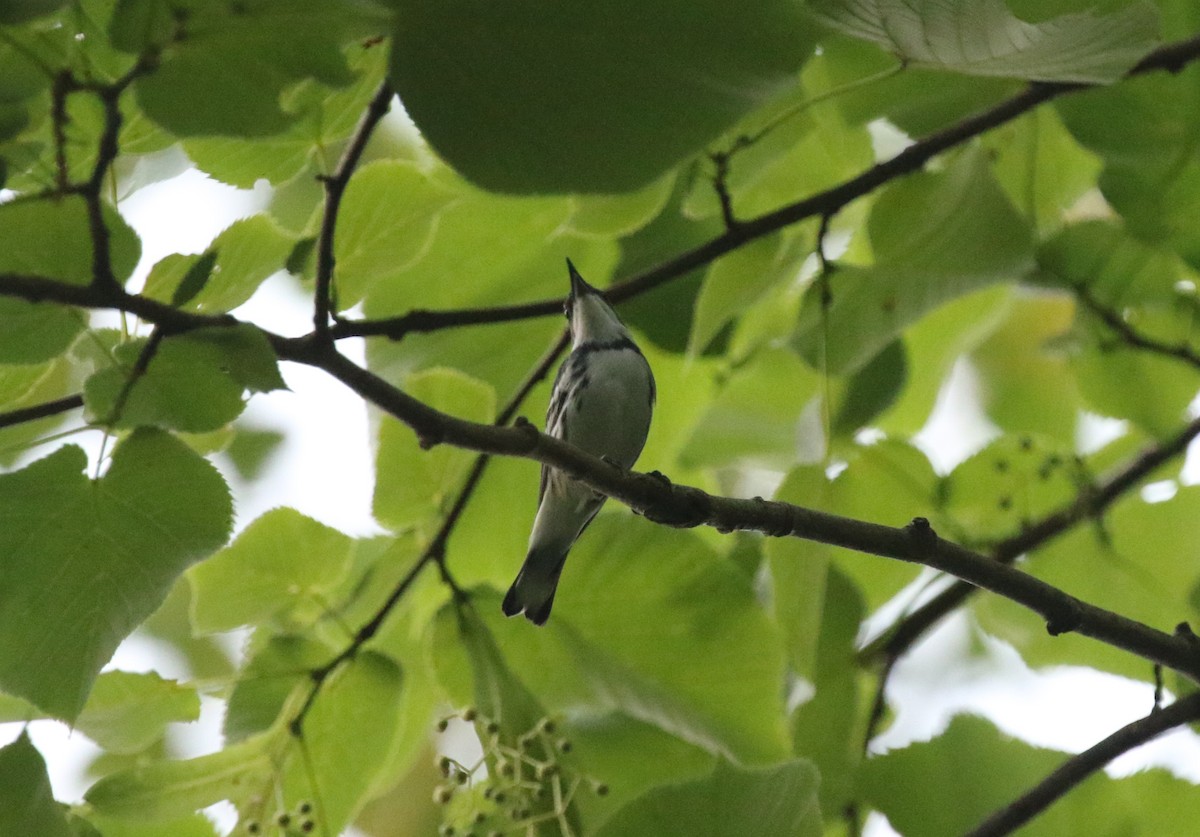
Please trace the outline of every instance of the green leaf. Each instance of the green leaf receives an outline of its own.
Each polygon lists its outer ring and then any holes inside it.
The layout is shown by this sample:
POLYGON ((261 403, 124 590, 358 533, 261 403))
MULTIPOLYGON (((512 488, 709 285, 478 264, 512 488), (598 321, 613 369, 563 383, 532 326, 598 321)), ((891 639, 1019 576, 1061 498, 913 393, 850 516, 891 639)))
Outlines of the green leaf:
POLYGON ((1200 127, 1200 111, 1194 106, 1200 85, 1200 67, 1193 65, 1182 68, 1178 74, 1148 73, 1109 89, 1086 91, 1078 96, 1065 97, 1056 106, 1069 130, 1079 142, 1102 158, 1105 165, 1098 184, 1108 205, 1121 215, 1126 226, 1134 236, 1150 243, 1161 243, 1174 249, 1194 267, 1200 264, 1200 237, 1191 221, 1200 202, 1200 158, 1191 139, 1200 127))
POLYGON ((243 412, 245 391, 264 392, 286 387, 278 371, 276 357, 262 332, 248 324, 229 327, 211 327, 164 339, 144 373, 128 386, 134 365, 146 342, 137 340, 117 347, 116 356, 121 365, 103 368, 86 381, 84 393, 87 412, 94 420, 117 427, 157 426, 195 433, 219 429, 243 412))
POLYGON ((53 13, 66 4, 65 0, 8 0, 0 10, 0 24, 7 25, 18 24, 53 13))
MULTIPOLYGON (((894 829, 914 837, 947 837, 964 834, 980 824, 986 816, 1008 804, 1065 761, 1070 755, 1033 747, 1000 735, 990 724, 978 718, 959 717, 940 737, 868 760, 862 771, 860 787, 869 803, 887 816, 894 829), (923 776, 922 782, 911 783, 912 776, 923 776)), ((1118 779, 1097 771, 1019 830, 1023 837, 1056 837, 1067 834, 1167 834, 1177 832, 1200 815, 1200 806, 1194 785, 1159 769, 1118 779)))
POLYGON ((1068 444, 1074 443, 1080 404, 1078 382, 1069 367, 1069 356, 1060 341, 1072 328, 1075 311, 1073 300, 1060 296, 1026 294, 1015 295, 1004 322, 969 356, 980 381, 980 400, 989 418, 1004 430, 1014 433, 1042 434, 1068 444))
POLYGON ((1088 490, 1090 478, 1070 447, 1042 437, 1005 435, 995 440, 957 466, 943 481, 941 493, 943 500, 942 511, 963 533, 979 541, 997 540, 1018 534, 1031 523, 1069 504, 1079 492, 1088 490))
POLYGON ((72 837, 63 809, 54 799, 43 757, 30 741, 26 732, 22 731, 16 741, 0 749, 0 833, 15 835, 37 835, 41 837, 72 837))
POLYGON ((385 26, 385 19, 369 6, 322 0, 262 0, 233 7, 217 2, 198 2, 175 28, 162 26, 160 7, 171 5, 161 0, 131 0, 121 12, 152 23, 141 38, 124 28, 121 42, 132 46, 149 39, 163 46, 161 65, 135 82, 137 101, 147 116, 178 136, 222 134, 249 137, 271 135, 287 128, 293 118, 280 108, 280 96, 287 86, 310 77, 331 86, 344 86, 353 80, 340 47, 359 33, 385 26))
POLYGON ((349 566, 352 541, 349 537, 289 508, 280 508, 266 513, 248 526, 230 546, 190 570, 188 576, 192 589, 191 615, 195 632, 214 633, 261 622, 286 612, 295 613, 307 607, 316 617, 324 613, 322 595, 338 583, 349 566))
POLYGON ((139 753, 161 738, 168 722, 190 722, 198 719, 200 710, 199 696, 195 690, 152 673, 136 673, 121 671, 110 671, 99 676, 82 711, 76 720, 75 727, 110 752, 129 754, 139 753))
POLYGON ((770 768, 743 768, 719 759, 712 774, 702 779, 651 790, 615 814, 600 830, 599 837, 633 837, 652 834, 683 834, 715 837, 743 833, 752 822, 754 834, 760 837, 805 837, 824 833, 817 799, 818 773, 810 761, 795 760, 770 768))
POLYGON ((76 309, 51 303, 37 303, 9 297, 0 298, 0 321, 5 325, 0 331, 0 364, 33 364, 52 359, 66 350, 86 325, 86 316, 76 309))
MULTIPOLYGON (((380 522, 392 529, 400 529, 431 518, 454 496, 476 455, 472 452, 441 446, 423 451, 418 440, 410 428, 389 417, 381 425, 379 447, 376 459, 376 483, 373 505, 374 514, 380 522)), ((407 382, 406 391, 426 404, 456 417, 479 422, 487 422, 493 419, 495 411, 495 392, 491 387, 453 370, 437 369, 415 375, 407 382)))
POLYGON ((780 0, 756 0, 733 7, 720 1, 658 3, 652 16, 635 0, 597 6, 583 1, 549 5, 524 0, 500 4, 474 0, 433 3, 400 0, 393 38, 391 76, 407 110, 436 151, 465 176, 489 189, 514 192, 621 192, 645 185, 729 127, 736 119, 787 87, 810 50, 810 28, 800 5, 780 0))
POLYGON ((889 344, 845 381, 836 401, 832 400, 831 432, 836 436, 849 437, 891 406, 900 397, 907 383, 910 367, 903 341, 897 340, 889 344))
MULTIPOLYGON (((1101 526, 1076 528, 1036 551, 1025 565, 1027 571, 1054 586, 1095 605, 1165 631, 1197 612, 1190 597, 1200 575, 1194 563, 1187 560, 1200 533, 1200 489, 1188 486, 1164 502, 1147 503, 1135 494, 1107 511, 1101 526)), ((986 630, 1013 644, 1032 667, 1063 664, 1088 665, 1138 680, 1148 680, 1152 672, 1143 660, 1113 647, 1075 634, 1050 637, 1040 617, 1006 600, 991 596, 977 598, 972 607, 986 630)))
POLYGON ((253 188, 260 179, 277 186, 296 176, 308 179, 318 188, 313 169, 329 171, 335 161, 332 152, 351 135, 360 117, 384 76, 387 58, 385 48, 364 46, 346 50, 349 67, 358 75, 352 83, 343 88, 332 89, 309 79, 284 93, 281 104, 292 122, 282 132, 248 142, 244 138, 232 136, 188 136, 182 144, 190 159, 205 173, 225 183, 245 189, 253 188))
POLYGON ((441 212, 457 197, 454 190, 413 163, 387 160, 369 164, 356 172, 346 191, 338 218, 338 233, 335 243, 338 307, 343 310, 355 306, 378 283, 394 280, 421 258, 431 243, 441 212))
POLYGON ((302 800, 320 799, 322 820, 331 834, 340 832, 355 816, 382 778, 381 774, 399 731, 399 705, 403 696, 401 670, 396 663, 378 653, 365 651, 330 677, 303 723, 304 747, 294 747, 284 779, 284 803, 287 810, 294 810, 302 800))
POLYGON ((833 302, 823 311, 818 284, 809 289, 794 340, 802 355, 817 368, 823 358, 829 373, 842 375, 858 369, 892 341, 900 331, 944 303, 985 286, 1021 277, 1033 266, 1030 231, 996 183, 983 156, 967 152, 943 172, 918 174, 894 183, 878 197, 867 222, 876 263, 873 267, 840 267, 828 278, 833 302))
MULTIPOLYGON (((0 204, 0 272, 36 276, 78 285, 88 285, 93 279, 93 251, 86 204, 82 197, 69 196, 54 200, 20 199, 0 204)), ((122 283, 130 276, 140 256, 140 243, 135 233, 116 211, 106 205, 102 212, 109 234, 113 274, 122 283)))
POLYGON ((228 489, 216 470, 178 441, 158 431, 138 431, 117 448, 108 472, 96 482, 81 475, 87 459, 79 447, 66 447, 20 471, 0 476, 0 553, 10 556, 0 569, 0 584, 6 604, 0 611, 0 686, 10 693, 25 698, 56 717, 73 721, 78 715, 95 678, 121 640, 160 605, 173 581, 185 568, 225 543, 233 517, 228 489))
MULTIPOLYGON (((218 837, 214 824, 200 812, 191 815, 163 822, 146 823, 92 815, 88 816, 88 822, 100 829, 98 837, 166 837, 218 837)), ((90 837, 90 835, 76 835, 76 837, 90 837)))
POLYGON ((1038 107, 1023 117, 982 135, 983 142, 996 156, 993 168, 996 178, 1016 207, 1030 219, 1037 230, 1056 230, 1061 227, 1069 211, 1096 182, 1102 163, 1096 156, 1082 147, 1070 134, 1054 109, 1038 107))
MULTIPOLYGON (((599 517, 571 551, 560 585, 550 623, 533 638, 529 626, 518 619, 499 622, 492 630, 516 673, 549 709, 585 706, 619 710, 704 749, 749 763, 767 763, 786 754, 782 698, 784 651, 781 635, 755 600, 750 579, 731 563, 718 557, 696 536, 668 530, 618 512, 599 517)), ((499 615, 498 602, 483 605, 485 615, 499 615)))
POLYGON ((245 797, 255 784, 262 785, 274 772, 268 737, 260 736, 224 747, 216 752, 188 760, 151 762, 114 773, 99 780, 85 793, 85 800, 102 816, 137 821, 174 820, 225 799, 245 797))
POLYGON ((196 297, 205 287, 212 275, 216 262, 217 252, 210 250, 202 254, 189 266, 180 282, 172 294, 170 302, 173 307, 181 307, 196 297))
POLYGON ((861 721, 862 697, 860 693, 856 641, 865 613, 862 596, 851 580, 834 567, 827 576, 820 619, 820 628, 810 680, 816 693, 796 710, 793 720, 793 751, 813 760, 821 776, 820 794, 821 810, 831 812, 841 811, 854 799, 856 776, 863 754, 861 721))
POLYGON ((703 286, 696 301, 688 349, 690 354, 697 355, 704 351, 727 323, 734 319, 763 295, 768 288, 779 282, 793 279, 798 269, 798 263, 808 253, 799 254, 784 246, 779 236, 767 236, 751 242, 716 260, 706 273, 703 286))
POLYGON ((682 462, 689 466, 718 466, 740 461, 783 467, 795 461, 801 446, 801 412, 818 389, 819 377, 788 349, 773 349, 762 352, 748 365, 734 374, 696 426, 680 455, 682 462))
POLYGON ((1027 24, 1012 15, 1001 0, 961 0, 952 3, 939 0, 817 0, 811 5, 818 17, 832 27, 851 36, 879 44, 906 61, 971 75, 1009 77, 1033 80, 1105 84, 1116 82, 1157 44, 1157 16, 1151 3, 1139 3, 1102 17, 1092 12, 1062 16, 1039 24, 1027 24))
POLYGON ((294 635, 273 635, 262 644, 261 639, 265 634, 260 630, 253 637, 260 647, 249 649, 250 657, 242 669, 228 700, 223 729, 227 742, 240 742, 269 729, 276 721, 288 698, 297 692, 298 687, 307 688, 312 681, 308 673, 327 663, 336 653, 324 644, 294 635))
MULTIPOLYGON (((830 480, 822 466, 804 466, 794 469, 776 492, 776 499, 841 515, 896 526, 903 526, 916 516, 929 516, 934 503, 937 479, 927 458, 913 446, 898 440, 885 439, 875 444, 849 447, 842 451, 847 466, 830 480)), ((789 541, 771 544, 768 548, 774 566, 785 555, 797 561, 825 561, 825 549, 837 566, 853 580, 866 600, 868 610, 873 611, 891 598, 915 577, 919 570, 903 562, 883 560, 851 551, 811 544, 793 544, 789 541)))
POLYGON ((907 357, 907 382, 897 400, 875 423, 879 428, 892 435, 908 436, 917 433, 926 423, 934 408, 944 382, 958 359, 978 346, 1004 321, 1013 291, 1010 287, 1001 286, 981 290, 945 304, 905 331, 904 344, 907 357))
POLYGON ((1141 304, 1162 305, 1178 298, 1177 283, 1186 276, 1186 268, 1178 257, 1169 251, 1147 245, 1132 237, 1126 229, 1113 221, 1090 220, 1066 227, 1057 235, 1039 246, 1037 257, 1039 270, 1030 278, 1037 283, 1072 291, 1079 286, 1098 302, 1107 306, 1122 307, 1141 304))
POLYGON ((284 269, 288 258, 296 242, 266 215, 256 215, 235 222, 218 235, 203 254, 195 256, 170 254, 155 264, 147 278, 144 294, 158 300, 204 313, 223 313, 233 310, 248 300, 265 280, 284 269))
POLYGON ((635 191, 618 194, 590 195, 578 195, 574 197, 575 209, 569 221, 570 229, 577 234, 601 237, 620 237, 632 233, 646 225, 661 212, 673 190, 675 182, 674 175, 670 173, 635 191))
MULTIPOLYGON (((1175 434, 1186 417, 1186 410, 1200 388, 1196 367, 1189 363, 1120 344, 1108 325, 1092 322, 1083 348, 1073 358, 1081 392, 1089 407, 1098 414, 1130 420, 1154 437, 1165 438, 1175 434)), ((1161 339, 1165 345, 1186 345, 1188 336, 1193 329, 1194 311, 1187 310, 1181 317, 1162 312, 1150 312, 1126 318, 1139 333, 1161 339)))
MULTIPOLYGON (((985 816, 1020 795, 1033 780, 1039 779, 1059 764, 1059 755, 1002 738, 992 726, 980 718, 958 717, 943 734, 931 741, 915 744, 866 761, 860 773, 860 788, 871 805, 886 815, 891 823, 903 833, 931 837, 938 835, 961 835, 980 823, 985 816), (905 780, 913 775, 925 778, 915 785, 905 780)), ((1061 821, 1052 807, 1042 816, 1061 821)), ((1075 829, 1062 823, 1067 834, 1075 829)))

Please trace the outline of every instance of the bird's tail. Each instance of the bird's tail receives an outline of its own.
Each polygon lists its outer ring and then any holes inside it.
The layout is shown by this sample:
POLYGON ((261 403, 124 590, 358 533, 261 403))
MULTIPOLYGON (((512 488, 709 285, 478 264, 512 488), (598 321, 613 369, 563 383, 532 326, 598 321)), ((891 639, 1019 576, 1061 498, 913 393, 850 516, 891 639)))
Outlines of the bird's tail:
POLYGON ((545 623, 551 611, 560 575, 563 568, 568 550, 556 546, 547 545, 531 548, 516 578, 502 602, 502 611, 507 617, 523 612, 527 619, 539 626, 545 623))

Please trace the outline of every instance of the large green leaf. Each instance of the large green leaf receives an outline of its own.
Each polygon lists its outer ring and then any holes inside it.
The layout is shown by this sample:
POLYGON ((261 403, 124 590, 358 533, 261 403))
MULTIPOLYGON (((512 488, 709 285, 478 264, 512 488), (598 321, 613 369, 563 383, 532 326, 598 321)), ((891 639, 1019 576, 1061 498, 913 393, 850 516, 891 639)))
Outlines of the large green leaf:
POLYGON ((245 391, 263 392, 284 388, 273 350, 260 330, 248 325, 200 329, 163 340, 143 375, 132 377, 135 365, 146 344, 142 339, 119 346, 115 353, 119 364, 103 368, 87 380, 84 393, 87 412, 93 420, 119 427, 156 426, 190 432, 205 432, 221 428, 243 412, 245 391))
POLYGON ((600 837, 638 837, 651 834, 686 834, 698 837, 723 837, 746 832, 749 825, 758 837, 814 837, 823 833, 821 813, 817 800, 818 773, 810 761, 796 760, 769 768, 746 769, 720 759, 711 776, 681 784, 653 789, 615 814, 599 832, 600 837))
POLYGON ((1074 442, 1080 405, 1078 382, 1070 370, 1070 359, 1062 340, 1072 327, 1075 311, 1073 300, 1062 296, 1022 293, 1013 297, 1005 319, 970 355, 973 368, 978 374, 980 401, 989 419, 1009 432, 1042 434, 1067 444, 1074 442))
MULTIPOLYGON (((550 623, 536 633, 524 620, 505 620, 493 628, 498 642, 518 675, 549 709, 588 706, 594 711, 618 710, 714 753, 722 753, 745 763, 767 763, 787 753, 783 716, 784 648, 778 631, 755 601, 749 578, 731 563, 714 555, 697 537, 628 518, 624 511, 599 518, 571 552, 561 581, 550 623)), ((488 615, 499 615, 498 601, 482 603, 488 615)))
POLYGON ((202 255, 171 254, 158 261, 151 270, 143 292, 153 298, 206 313, 222 313, 232 310, 248 300, 265 280, 283 270, 295 242, 266 215, 257 215, 234 222, 218 235, 202 255), (195 272, 199 263, 206 259, 210 261, 204 274, 197 279, 195 272))
POLYGON ((1156 45, 1158 19, 1150 3, 1140 3, 1103 17, 1092 13, 1067 15, 1037 24, 1025 23, 1012 15, 1001 0, 817 0, 811 5, 819 18, 843 33, 879 44, 906 61, 972 75, 1010 77, 1042 81, 1110 83, 1119 79, 1156 45))
MULTIPOLYGON (((1200 579, 1200 571, 1193 560, 1195 540, 1200 536, 1200 488, 1187 487, 1165 502, 1147 503, 1135 495, 1111 508, 1103 520, 1103 528, 1093 526, 1075 529, 1038 550, 1028 563, 1028 570, 1041 579, 1092 604, 1109 609, 1168 633, 1179 622, 1195 619, 1198 603, 1191 597, 1200 579)), ((1143 659, 1103 643, 1074 634, 1050 637, 1041 618, 1007 600, 985 595, 976 600, 974 608, 985 628, 1016 646, 1030 665, 1045 666, 1067 663, 1088 665, 1140 680, 1151 677, 1151 669, 1143 659)))
POLYGON ((137 673, 122 671, 109 671, 99 676, 83 709, 75 722, 76 727, 110 752, 131 754, 141 752, 161 738, 168 722, 191 722, 198 719, 200 710, 199 696, 195 690, 152 673, 137 673))
MULTIPOLYGON (((93 252, 87 207, 82 197, 70 196, 54 200, 23 199, 0 204, 0 272, 36 276, 86 286, 93 280, 93 252)), ((116 211, 104 206, 103 217, 108 230, 113 272, 118 281, 127 280, 136 265, 140 254, 140 243, 135 233, 116 211)))
POLYGON ((1147 242, 1167 244, 1194 266, 1200 265, 1200 237, 1191 221, 1200 202, 1200 158, 1192 140, 1200 124, 1200 107, 1196 106, 1200 82, 1200 68, 1190 64, 1175 74, 1144 74, 1112 88, 1085 92, 1059 101, 1056 106, 1069 130, 1081 144, 1101 157, 1105 166, 1098 183, 1108 203, 1121 215, 1130 232, 1147 242))
POLYGON ((453 186, 428 174, 413 163, 387 160, 365 166, 357 172, 347 188, 338 218, 338 233, 335 244, 338 307, 344 309, 351 308, 362 300, 375 284, 396 279, 423 256, 433 237, 441 212, 457 196, 453 186))
POLYGON ((122 639, 158 607, 176 577, 189 565, 220 546, 228 536, 233 514, 227 488, 216 470, 180 442, 158 431, 139 431, 118 447, 108 472, 95 482, 82 475, 87 460, 81 449, 69 446, 15 473, 0 476, 0 552, 8 556, 0 572, 0 686, 12 694, 24 697, 58 718, 76 719, 96 676, 122 639))
MULTIPOLYGON (((379 447, 376 459, 376 485, 373 504, 374 515, 389 528, 400 529, 427 520, 443 508, 455 494, 475 457, 474 453, 443 446, 424 451, 412 429, 392 419, 386 419, 381 426, 379 447)), ((414 375, 406 390, 414 397, 438 409, 460 418, 481 422, 489 422, 495 415, 495 392, 489 386, 452 370, 442 369, 414 375)))
POLYGON ((457 169, 486 188, 516 192, 620 192, 644 185, 702 146, 742 115, 788 86, 811 48, 810 29, 800 5, 782 0, 754 0, 733 6, 719 1, 657 3, 652 12, 635 0, 599 5, 578 0, 549 4, 535 0, 495 3, 484 0, 397 0, 397 25, 393 35, 392 78, 404 104, 434 148, 457 169))
POLYGON ((288 507, 270 511, 250 524, 229 547, 189 571, 188 577, 192 587, 192 622, 198 634, 231 630, 242 625, 257 623, 288 612, 294 618, 307 609, 313 619, 325 612, 324 596, 343 576, 349 565, 352 542, 349 537, 288 507))
MULTIPOLYGON (((986 816, 1008 804, 1070 757, 1066 754, 1033 747, 1001 736, 991 725, 980 719, 960 716, 939 737, 869 760, 861 772, 860 786, 870 804, 886 815, 892 826, 908 837, 947 837, 964 834, 981 823, 986 816), (919 783, 910 782, 913 776, 924 777, 919 783)), ((1200 803, 1195 786, 1158 769, 1117 780, 1100 771, 1091 776, 1019 830, 1030 837, 1057 837, 1068 834, 1161 834, 1186 833, 1200 813, 1200 803)))
POLYGON ((43 758, 23 731, 16 741, 0 749, 0 833, 14 835, 37 835, 41 837, 72 837, 72 832, 66 821, 63 808, 55 802, 43 758))
POLYGON ((780 348, 763 352, 732 376, 698 422, 680 455, 683 463, 690 466, 719 466, 743 461, 785 468, 795 461, 804 448, 802 411, 820 386, 820 377, 788 349, 780 348))
MULTIPOLYGON (((859 684, 860 673, 856 665, 856 640, 865 612, 861 594, 847 576, 835 568, 828 573, 820 616, 819 632, 815 648, 815 663, 809 675, 815 694, 798 708, 793 717, 793 746, 796 754, 811 759, 821 773, 820 798, 822 810, 832 813, 843 810, 854 798, 856 773, 863 756, 861 720, 862 701, 859 684)), ((779 564, 772 565, 773 575, 779 564)))
POLYGON ((827 309, 821 304, 819 287, 814 284, 801 311, 795 341, 803 356, 818 368, 822 359, 831 374, 854 372, 888 344, 903 329, 943 303, 990 284, 1020 278, 1033 266, 1031 240, 1028 224, 1017 214, 993 177, 984 157, 968 152, 943 172, 918 174, 895 183, 879 196, 867 223, 876 264, 870 267, 839 267, 829 279, 832 301, 827 309))
POLYGON ((183 136, 210 135, 264 136, 284 130, 294 118, 280 108, 280 94, 291 84, 311 77, 327 85, 344 86, 353 80, 340 47, 353 37, 386 28, 386 19, 371 5, 321 0, 257 0, 233 6, 208 0, 195 3, 181 21, 172 12, 172 5, 164 0, 122 0, 113 18, 112 37, 117 46, 139 52, 148 46, 161 47, 161 63, 154 72, 141 77, 135 85, 138 103, 147 115, 175 134, 183 136))
POLYGON ((386 50, 378 45, 348 49, 348 64, 359 74, 354 82, 343 88, 332 88, 308 79, 284 94, 282 107, 294 120, 283 132, 249 142, 240 137, 214 136, 189 136, 182 143, 189 157, 202 171, 223 182, 242 188, 251 188, 262 178, 276 186, 295 176, 310 176, 310 182, 319 187, 308 168, 330 171, 336 163, 335 149, 351 134, 384 75, 387 57, 386 50))
POLYGON ((250 794, 252 787, 264 785, 274 771, 269 736, 260 736, 231 745, 210 754, 186 760, 150 762, 108 775, 97 782, 85 794, 85 801, 100 814, 120 819, 143 821, 174 820, 225 799, 240 799, 250 794))
POLYGON ((320 799, 322 821, 330 833, 339 833, 353 818, 381 778, 395 780, 381 775, 398 732, 400 713, 396 710, 403 696, 401 670, 395 662, 377 653, 365 652, 358 655, 331 677, 305 719, 302 746, 293 747, 290 762, 283 778, 283 800, 285 809, 293 810, 303 801, 320 799))

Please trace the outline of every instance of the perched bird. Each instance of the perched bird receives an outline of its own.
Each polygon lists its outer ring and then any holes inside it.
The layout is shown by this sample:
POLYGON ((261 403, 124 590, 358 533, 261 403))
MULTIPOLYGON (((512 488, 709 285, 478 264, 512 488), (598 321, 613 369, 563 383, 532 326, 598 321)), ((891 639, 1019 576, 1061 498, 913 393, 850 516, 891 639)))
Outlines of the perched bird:
MULTIPOLYGON (((571 289, 565 311, 570 325, 573 349, 559 369, 552 389, 545 432, 625 468, 631 467, 641 453, 647 436, 656 395, 653 376, 647 361, 612 308, 597 290, 583 279, 568 258, 571 289)), ((553 469, 543 465, 539 493, 539 504, 524 564, 501 605, 506 616, 523 612, 528 619, 539 626, 547 621, 568 551, 600 509, 606 497, 553 469)))

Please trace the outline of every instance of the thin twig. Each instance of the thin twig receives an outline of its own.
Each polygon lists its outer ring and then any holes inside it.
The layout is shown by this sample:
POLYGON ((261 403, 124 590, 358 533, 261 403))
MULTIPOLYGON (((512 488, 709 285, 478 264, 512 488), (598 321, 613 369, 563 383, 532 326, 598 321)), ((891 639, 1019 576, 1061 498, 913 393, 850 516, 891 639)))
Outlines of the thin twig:
POLYGON ((1144 744, 1174 728, 1200 719, 1200 693, 1194 693, 1119 730, 1087 750, 1067 760, 1041 782, 1013 802, 989 816, 983 823, 968 833, 967 837, 999 837, 1010 834, 1039 814, 1085 779, 1097 772, 1116 757, 1144 744))
POLYGON ((1128 323, 1119 312, 1103 304, 1083 286, 1076 286, 1075 291, 1078 298, 1088 310, 1092 312, 1120 337, 1122 341, 1130 347, 1177 360, 1191 366, 1196 369, 1200 369, 1200 354, 1184 342, 1173 344, 1147 336, 1128 323))
POLYGON ((317 262, 314 299, 314 333, 319 340, 328 340, 334 293, 333 279, 335 268, 334 239, 340 204, 350 179, 375 128, 389 110, 394 94, 389 82, 385 80, 381 83, 362 116, 333 174, 322 178, 325 192, 325 204, 317 245, 317 262))

